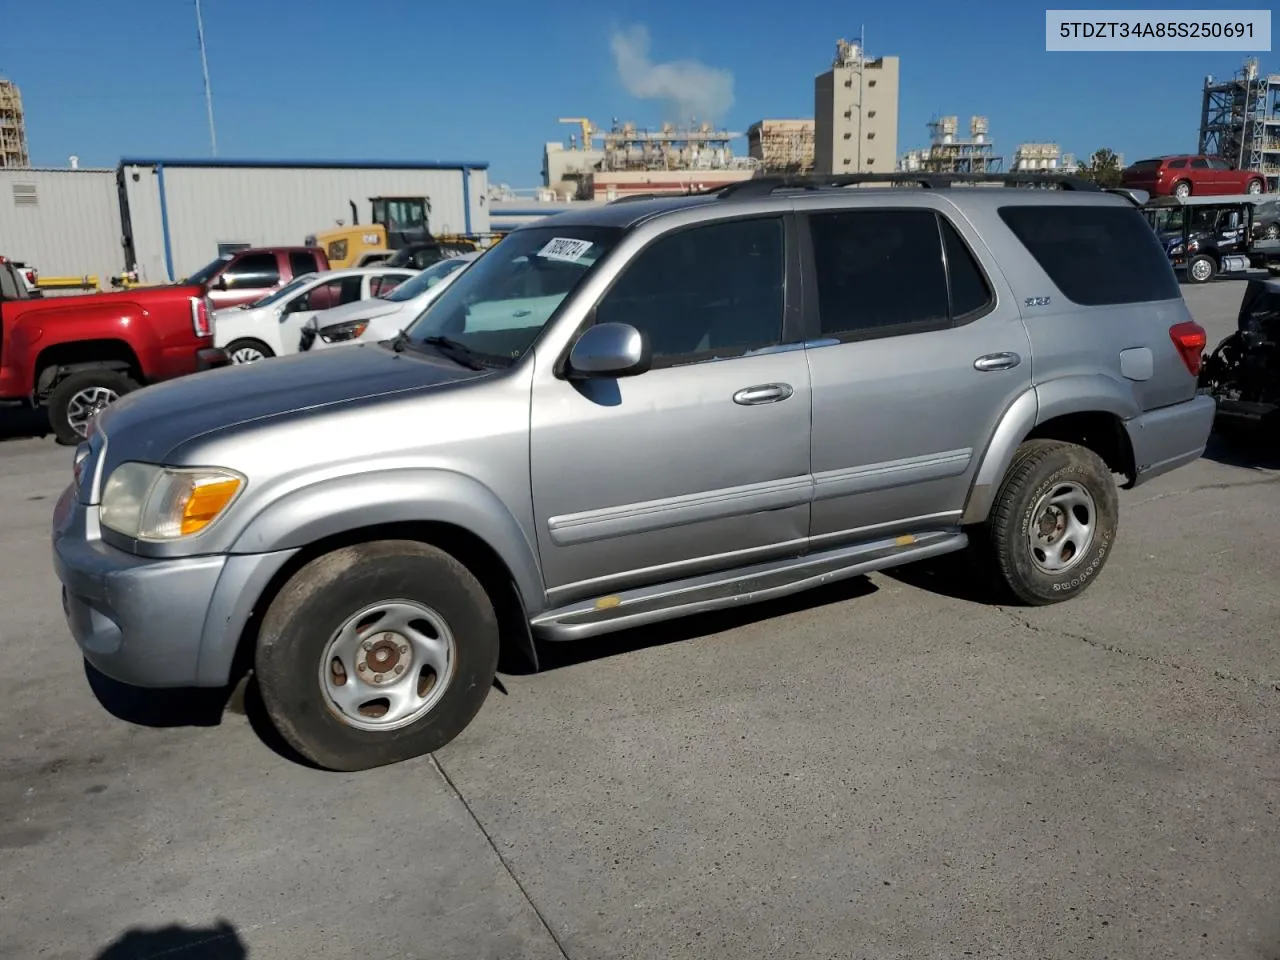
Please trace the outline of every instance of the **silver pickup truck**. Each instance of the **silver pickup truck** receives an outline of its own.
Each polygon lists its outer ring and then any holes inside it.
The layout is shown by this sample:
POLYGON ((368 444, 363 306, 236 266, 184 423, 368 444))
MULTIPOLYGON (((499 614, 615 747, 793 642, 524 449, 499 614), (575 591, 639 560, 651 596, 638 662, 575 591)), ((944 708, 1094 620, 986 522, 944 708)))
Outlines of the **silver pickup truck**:
POLYGON ((70 630, 92 666, 117 680, 144 687, 225 686, 249 663, 272 722, 301 754, 328 769, 363 769, 433 751, 459 734, 483 706, 504 647, 536 659, 534 639, 566 641, 779 595, 952 551, 971 550, 1009 600, 1043 605, 1075 597, 1099 576, 1118 536, 1118 484, 1133 486, 1199 458, 1209 436, 1215 403, 1195 389, 1206 333, 1193 322, 1158 240, 1132 202, 1068 178, 1043 178, 1042 189, 985 189, 939 178, 881 189, 847 178, 756 179, 702 195, 634 200, 556 216, 516 230, 470 267, 395 340, 199 374, 130 394, 97 417, 53 518, 53 550, 70 630))

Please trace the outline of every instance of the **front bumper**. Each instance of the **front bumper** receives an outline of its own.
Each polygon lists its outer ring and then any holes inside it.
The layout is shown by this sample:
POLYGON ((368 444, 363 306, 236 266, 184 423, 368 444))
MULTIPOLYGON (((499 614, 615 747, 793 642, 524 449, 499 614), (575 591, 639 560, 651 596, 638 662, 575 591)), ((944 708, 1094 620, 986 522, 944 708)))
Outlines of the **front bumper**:
POLYGON ((226 685, 229 680, 236 649, 257 598, 293 551, 248 555, 219 555, 169 559, 140 558, 101 541, 96 508, 78 503, 73 485, 65 490, 55 509, 52 534, 53 566, 62 586, 62 601, 68 626, 85 659, 100 672, 122 683, 152 688, 226 685))
POLYGON ((1150 411, 1125 422, 1125 427, 1134 455, 1135 472, 1134 487, 1199 459, 1206 449, 1214 421, 1216 404, 1213 398, 1204 394, 1198 394, 1190 400, 1150 411))

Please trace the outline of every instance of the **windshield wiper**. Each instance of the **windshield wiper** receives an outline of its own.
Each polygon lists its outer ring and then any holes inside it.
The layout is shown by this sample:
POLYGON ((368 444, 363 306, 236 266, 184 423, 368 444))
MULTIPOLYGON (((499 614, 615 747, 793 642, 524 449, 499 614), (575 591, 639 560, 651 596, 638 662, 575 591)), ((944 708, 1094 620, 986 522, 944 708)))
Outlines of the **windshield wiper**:
POLYGON ((446 336, 433 335, 423 338, 422 343, 434 347, 447 357, 464 366, 474 370, 482 370, 489 366, 478 358, 476 352, 464 344, 446 336))

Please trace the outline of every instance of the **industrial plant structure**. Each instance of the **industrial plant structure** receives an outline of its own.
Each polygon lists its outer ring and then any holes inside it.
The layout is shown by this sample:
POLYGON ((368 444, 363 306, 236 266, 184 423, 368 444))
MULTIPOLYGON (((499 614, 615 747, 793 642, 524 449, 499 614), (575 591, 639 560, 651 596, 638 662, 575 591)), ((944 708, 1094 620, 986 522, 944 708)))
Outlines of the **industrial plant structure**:
POLYGON ((1256 58, 1250 58, 1231 79, 1223 81, 1210 76, 1205 78, 1202 100, 1202 113, 1198 153, 1220 157, 1235 167, 1261 172, 1266 182, 1266 193, 1280 192, 1280 74, 1262 75, 1256 58))
MULTIPOLYGON (((1054 143, 1026 143, 1018 145, 1014 153, 1012 163, 1012 171, 1030 171, 1066 169, 1059 145, 1054 143)), ((1074 173, 1074 165, 1069 171, 1074 173)))
POLYGON ((655 130, 638 127, 634 122, 620 123, 616 117, 610 130, 602 132, 585 118, 562 118, 561 122, 580 125, 581 140, 574 134, 567 149, 562 143, 547 143, 544 153, 543 184, 563 200, 580 199, 611 200, 630 195, 653 193, 682 193, 711 188, 752 177, 759 165, 754 158, 734 156, 730 143, 743 135, 719 129, 708 123, 679 127, 667 122, 655 130))
POLYGON ((814 89, 815 114, 814 147, 815 152, 814 167, 818 174, 862 173, 893 170, 897 156, 898 131, 899 59, 895 57, 866 58, 862 45, 841 39, 837 44, 837 53, 830 69, 815 78, 814 89))
POLYGON ((20 91, 14 83, 8 80, 0 79, 0 168, 25 168, 30 166, 30 161, 25 128, 25 120, 20 91))
POLYGON ((930 121, 931 144, 927 149, 912 151, 905 155, 900 164, 902 170, 941 173, 988 174, 1000 172, 1004 159, 996 154, 989 135, 989 122, 986 117, 976 116, 971 117, 968 137, 962 139, 959 134, 958 116, 946 116, 930 121))
POLYGON ((815 121, 811 119, 767 119, 756 122, 747 130, 748 155, 759 162, 762 172, 771 174, 778 173, 806 174, 813 171, 815 155, 815 121))

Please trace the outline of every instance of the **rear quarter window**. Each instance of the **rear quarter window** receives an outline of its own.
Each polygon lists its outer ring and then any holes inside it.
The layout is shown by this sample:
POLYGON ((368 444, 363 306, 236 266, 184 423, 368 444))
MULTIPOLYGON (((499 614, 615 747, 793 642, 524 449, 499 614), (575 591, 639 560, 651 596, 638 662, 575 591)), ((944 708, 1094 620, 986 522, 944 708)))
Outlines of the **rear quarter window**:
POLYGON ((1086 307, 1177 299, 1182 296, 1175 273, 1156 235, 1142 214, 1132 207, 1093 205, 1072 206, 1012 205, 1000 207, 1000 217, 1068 300, 1086 307))

